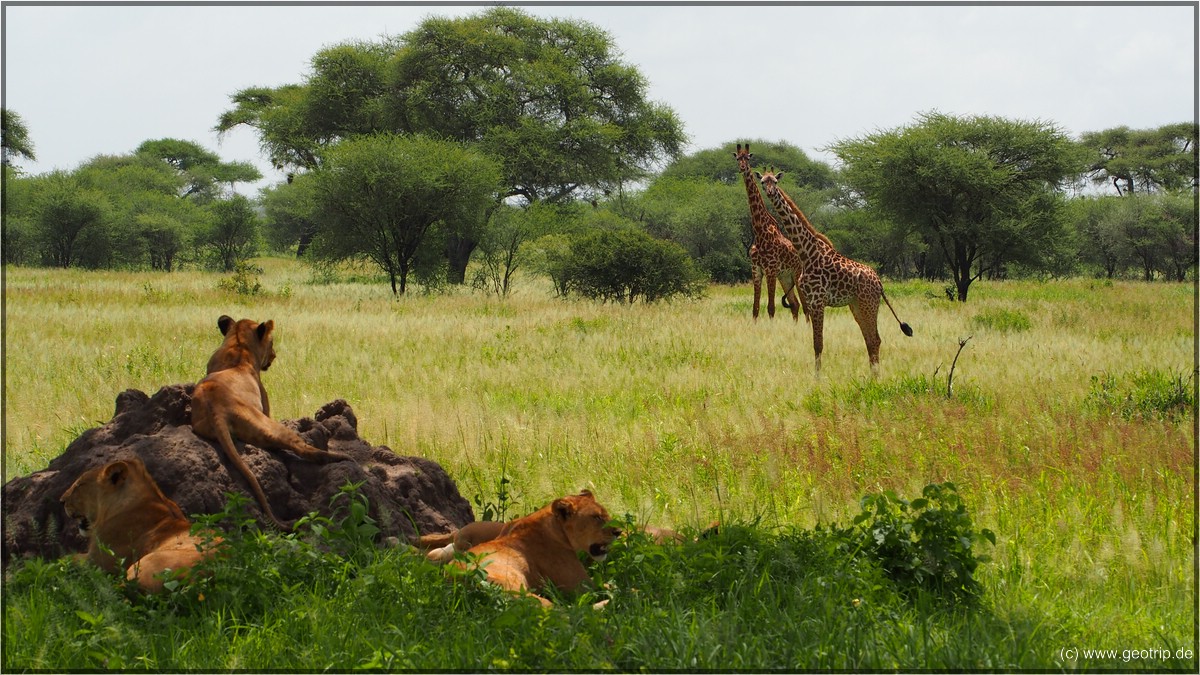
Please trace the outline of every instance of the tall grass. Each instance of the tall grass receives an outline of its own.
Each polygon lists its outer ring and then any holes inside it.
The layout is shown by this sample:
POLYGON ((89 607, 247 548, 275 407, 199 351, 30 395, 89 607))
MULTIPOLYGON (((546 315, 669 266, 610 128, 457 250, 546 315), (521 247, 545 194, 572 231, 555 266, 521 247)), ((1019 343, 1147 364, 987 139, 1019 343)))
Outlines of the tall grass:
MULTIPOLYGON (((611 512, 662 525, 700 527, 714 519, 804 530, 851 521, 864 494, 889 490, 914 495, 927 483, 955 482, 979 525, 997 533, 991 562, 977 569, 988 613, 969 625, 993 646, 955 657, 962 645, 923 619, 884 635, 864 661, 812 658, 795 660, 796 667, 1132 667, 1129 663, 1056 663, 1050 647, 1138 649, 1167 644, 1195 648, 1195 399, 1171 407, 1171 414, 1123 414, 1121 393, 1150 390, 1137 401, 1178 400, 1172 382, 1195 386, 1192 287, 1083 281, 981 283, 965 306, 944 300, 936 283, 889 283, 889 298, 917 334, 907 339, 881 314, 882 376, 871 382, 863 340, 847 310, 828 314, 821 380, 814 376, 810 328, 787 317, 751 322, 749 289, 714 287, 704 300, 629 307, 556 300, 538 280, 522 279, 508 301, 463 291, 393 298, 384 283, 309 283, 309 271, 288 260, 262 259, 261 290, 253 296, 218 287, 219 277, 194 271, 167 275, 6 269, 4 470, 7 478, 41 468, 81 431, 108 419, 119 391, 197 380, 220 338, 215 321, 220 314, 277 321, 279 359, 265 378, 276 418, 311 416, 324 402, 343 397, 356 409, 364 439, 442 462, 468 498, 525 513, 562 494, 590 485, 611 512), (945 378, 961 337, 974 335, 956 364, 953 398, 946 398, 945 378), (1014 661, 1017 642, 1033 650, 1014 661)), ((749 641, 743 656, 705 654, 693 638, 735 630, 712 622, 727 616, 654 596, 656 622, 638 615, 637 626, 687 623, 687 630, 661 642, 597 631, 643 657, 612 661, 614 667, 788 667, 763 656, 778 643, 749 641)), ((359 646, 314 662, 265 643, 261 648, 302 669, 329 662, 345 668, 368 661, 436 667, 359 646)), ((881 615, 862 625, 817 618, 816 630, 884 630, 881 615)), ((223 629, 274 645, 268 625, 223 629)), ((591 629, 607 620, 583 612, 569 619, 591 629)), ((226 661, 208 667, 262 667, 263 661, 226 661)), ((514 662, 533 668, 552 662, 521 657, 514 662)), ((554 667, 603 667, 583 660, 554 667)), ((916 610, 888 602, 892 613, 916 610)), ((761 605, 767 623, 775 605, 761 605)))

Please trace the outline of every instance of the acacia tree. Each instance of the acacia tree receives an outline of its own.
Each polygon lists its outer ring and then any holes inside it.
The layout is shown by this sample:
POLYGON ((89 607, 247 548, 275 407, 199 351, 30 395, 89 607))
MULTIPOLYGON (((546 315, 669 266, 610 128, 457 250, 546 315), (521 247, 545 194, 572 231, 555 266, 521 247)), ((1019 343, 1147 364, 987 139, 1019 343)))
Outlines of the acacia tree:
MULTIPOLYGON (((605 193, 646 175, 662 160, 677 156, 685 140, 680 121, 668 107, 646 99, 647 82, 635 67, 620 61, 611 36, 587 22, 534 18, 517 9, 497 7, 463 19, 429 18, 407 34, 375 43, 351 43, 324 49, 313 58, 312 72, 303 84, 241 90, 232 96, 235 107, 222 115, 216 129, 223 132, 244 124, 257 130, 263 147, 276 166, 293 171, 317 170, 324 149, 352 136, 384 132, 431 135, 462 142, 496 159, 502 174, 492 206, 516 196, 527 202, 556 203, 605 193)), ((446 245, 450 282, 463 283, 468 260, 482 232, 448 228, 446 245)))
POLYGON ((1046 265, 1062 244, 1061 189, 1084 168, 1078 146, 1060 129, 1048 123, 1009 120, 996 117, 957 117, 934 112, 922 114, 915 125, 838 142, 830 148, 844 164, 843 179, 868 205, 891 218, 902 230, 916 229, 930 246, 939 247, 952 274, 959 301, 966 302, 970 284, 985 274, 1000 272, 1008 262, 1040 268, 1046 265))
POLYGON ((13 157, 21 157, 31 160, 35 160, 33 145, 29 137, 28 131, 21 117, 15 112, 5 108, 0 110, 0 161, 7 166, 12 164, 13 157))
POLYGON ((746 142, 754 147, 754 162, 761 166, 772 165, 778 170, 789 174, 796 186, 809 190, 823 190, 835 187, 836 182, 833 170, 822 162, 812 159, 800 148, 785 141, 769 141, 757 139, 739 139, 719 147, 702 150, 677 159, 669 164, 660 176, 667 179, 702 179, 742 188, 742 179, 736 164, 730 160, 737 143, 746 142))
POLYGON ((312 174, 303 174, 294 177, 293 181, 263 188, 260 192, 259 200, 264 212, 264 229, 269 245, 276 250, 282 250, 299 241, 297 257, 303 257, 307 251, 313 237, 319 229, 316 220, 312 202, 313 191, 312 174))
POLYGON ((78 265, 94 266, 106 256, 110 247, 107 231, 109 203, 102 192, 81 185, 76 177, 59 171, 45 177, 37 191, 35 220, 43 261, 50 266, 66 268, 78 265))
POLYGON ((1120 196, 1142 192, 1192 190, 1197 187, 1198 127, 1196 123, 1177 123, 1153 129, 1134 130, 1126 126, 1082 134, 1080 143, 1093 155, 1086 174, 1095 185, 1111 184, 1120 196))
POLYGON ((225 272, 234 271, 239 263, 250 258, 255 254, 258 240, 258 217, 250 200, 241 195, 235 195, 229 199, 212 202, 208 207, 212 217, 198 238, 198 242, 208 253, 213 266, 225 272))
POLYGON ((499 170, 491 159, 453 143, 416 136, 385 134, 358 136, 325 150, 321 169, 311 175, 315 210, 327 224, 314 241, 314 254, 327 259, 365 258, 375 263, 389 278, 394 295, 404 294, 415 254, 434 224, 475 226, 493 201, 499 180, 499 170))
POLYGON ((218 155, 193 142, 169 138, 145 141, 136 150, 136 155, 161 161, 174 169, 183 180, 183 186, 179 196, 186 198, 194 195, 204 201, 218 198, 225 183, 232 187, 235 183, 256 181, 262 177, 260 172, 249 162, 222 162, 218 155))

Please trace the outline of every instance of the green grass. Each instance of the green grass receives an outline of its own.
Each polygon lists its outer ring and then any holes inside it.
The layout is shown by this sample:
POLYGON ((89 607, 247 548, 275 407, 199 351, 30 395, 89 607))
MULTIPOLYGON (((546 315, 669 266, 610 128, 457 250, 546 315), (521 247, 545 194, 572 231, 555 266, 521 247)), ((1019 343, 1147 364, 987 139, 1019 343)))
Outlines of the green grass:
POLYGON ((593 574, 613 588, 562 600, 566 608, 547 615, 472 585, 446 583, 440 573, 401 551, 367 549, 339 557, 270 538, 248 542, 230 564, 246 571, 244 581, 216 574, 202 603, 187 595, 129 601, 110 577, 62 561, 28 565, 5 579, 5 668, 320 669, 386 668, 657 669, 1075 669, 1196 668, 1196 661, 1122 661, 1122 649, 1195 649, 1194 299, 1192 286, 1089 281, 976 283, 966 305, 945 301, 936 283, 888 283, 889 298, 916 335, 906 339, 881 312, 882 375, 872 382, 861 336, 846 309, 828 312, 821 380, 814 378, 810 329, 786 315, 750 322, 748 287, 714 287, 703 301, 627 307, 555 300, 544 282, 522 278, 507 302, 462 290, 394 299, 384 283, 311 283, 312 272, 286 259, 258 259, 260 292, 240 295, 215 275, 6 270, 4 469, 7 477, 42 469, 81 431, 109 419, 119 391, 197 380, 218 340, 218 315, 276 320, 278 360, 265 379, 277 418, 309 416, 330 399, 345 398, 356 409, 364 439, 443 464, 479 512, 523 514, 560 495, 590 486, 612 513, 652 524, 698 529, 717 518, 732 526, 719 538, 673 549, 633 540, 593 574), (849 565, 838 550, 865 494, 919 496, 925 484, 954 482, 976 526, 994 531, 997 544, 980 544, 979 604, 965 608, 934 592, 904 593, 875 560, 849 565), (1116 649, 1117 657, 1062 661, 1066 649, 1116 649), (946 378, 961 337, 973 335, 956 363, 953 397, 946 397, 946 378), (587 607, 602 594, 612 600, 603 613, 587 607))

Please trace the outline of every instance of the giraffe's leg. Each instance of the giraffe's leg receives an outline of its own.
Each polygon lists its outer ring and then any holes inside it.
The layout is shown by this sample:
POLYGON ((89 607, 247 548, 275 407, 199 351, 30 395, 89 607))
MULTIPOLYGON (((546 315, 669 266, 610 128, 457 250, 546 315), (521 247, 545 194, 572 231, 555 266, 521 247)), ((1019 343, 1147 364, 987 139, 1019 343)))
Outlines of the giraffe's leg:
POLYGON ((877 326, 878 300, 866 298, 851 303, 850 308, 855 319, 860 327, 867 349, 872 377, 878 376, 879 353, 881 342, 877 326))
POLYGON ((817 377, 820 378, 821 362, 821 357, 823 349, 823 320, 825 308, 824 305, 814 305, 811 309, 811 319, 813 334, 813 345, 815 357, 815 372, 817 377))
POLYGON ((768 300, 767 309, 769 318, 773 318, 775 314, 775 295, 777 280, 777 275, 772 272, 767 272, 767 296, 768 300))
POLYGON ((761 268, 756 265, 752 265, 753 299, 753 311, 752 313, 754 320, 757 320, 760 312, 760 306, 762 274, 761 268))

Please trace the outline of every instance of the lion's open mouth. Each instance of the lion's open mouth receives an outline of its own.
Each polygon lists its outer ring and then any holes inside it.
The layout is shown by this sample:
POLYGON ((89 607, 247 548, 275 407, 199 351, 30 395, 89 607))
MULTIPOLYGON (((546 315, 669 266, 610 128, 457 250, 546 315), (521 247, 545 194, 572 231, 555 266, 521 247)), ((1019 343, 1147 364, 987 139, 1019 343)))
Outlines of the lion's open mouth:
POLYGON ((591 545, 588 550, 589 555, 594 559, 598 560, 602 560, 607 556, 608 550, 608 546, 605 544, 596 543, 591 545))

